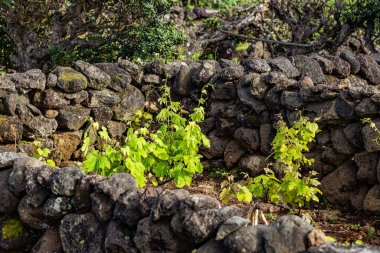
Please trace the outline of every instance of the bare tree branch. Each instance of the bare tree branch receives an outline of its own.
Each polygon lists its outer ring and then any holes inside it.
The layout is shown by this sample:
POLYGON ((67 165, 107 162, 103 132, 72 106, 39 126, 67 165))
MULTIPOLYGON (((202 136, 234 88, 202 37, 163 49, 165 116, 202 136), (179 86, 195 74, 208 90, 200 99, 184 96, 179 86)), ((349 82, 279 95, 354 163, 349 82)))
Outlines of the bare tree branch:
POLYGON ((314 48, 318 48, 321 46, 320 42, 318 42, 311 44, 304 44, 298 43, 286 42, 274 40, 264 39, 260 38, 256 38, 244 35, 243 35, 228 31, 220 30, 223 33, 227 34, 231 36, 237 37, 252 41, 259 41, 268 43, 277 44, 285 46, 295 47, 314 48))

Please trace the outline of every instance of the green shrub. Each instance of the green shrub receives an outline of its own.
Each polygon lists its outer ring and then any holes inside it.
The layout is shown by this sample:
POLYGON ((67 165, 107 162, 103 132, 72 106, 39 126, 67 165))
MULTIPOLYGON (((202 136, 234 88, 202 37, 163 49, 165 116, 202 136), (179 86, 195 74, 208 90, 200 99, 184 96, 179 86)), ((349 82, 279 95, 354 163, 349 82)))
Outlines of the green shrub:
MULTIPOLYGON (((87 172, 95 172, 104 176, 108 176, 117 172, 129 172, 136 180, 138 186, 143 187, 149 180, 155 185, 164 183, 173 180, 178 188, 186 185, 190 185, 194 174, 200 173, 204 170, 200 161, 202 157, 199 153, 199 146, 209 147, 210 143, 208 139, 202 132, 199 123, 204 120, 204 109, 202 106, 205 102, 203 95, 199 100, 199 104, 191 114, 183 110, 180 103, 171 100, 169 86, 162 86, 162 97, 158 100, 163 107, 154 120, 152 115, 146 112, 141 111, 137 113, 135 120, 127 122, 129 126, 124 146, 115 140, 111 140, 105 127, 100 128, 98 123, 92 123, 92 127, 86 131, 82 150, 86 156, 85 160, 82 168, 87 172), (96 149, 91 149, 94 144, 96 149), (153 130, 153 126, 158 130, 153 130)), ((202 94, 207 93, 204 88, 202 94)))
POLYGON ((236 183, 232 181, 226 182, 222 185, 223 189, 219 197, 226 203, 232 198, 236 198, 240 201, 251 202, 253 197, 262 198, 277 204, 281 201, 292 206, 301 208, 307 203, 311 201, 319 202, 318 195, 322 192, 316 187, 321 183, 313 177, 318 173, 312 171, 306 176, 302 176, 300 173, 301 168, 306 165, 311 165, 314 161, 305 157, 303 153, 309 151, 308 144, 314 140, 316 134, 319 130, 317 123, 308 121, 310 120, 306 117, 301 116, 290 129, 282 119, 278 120, 276 136, 273 141, 272 154, 268 157, 273 157, 276 162, 276 167, 279 168, 284 176, 280 179, 278 179, 272 169, 266 168, 265 174, 236 183))

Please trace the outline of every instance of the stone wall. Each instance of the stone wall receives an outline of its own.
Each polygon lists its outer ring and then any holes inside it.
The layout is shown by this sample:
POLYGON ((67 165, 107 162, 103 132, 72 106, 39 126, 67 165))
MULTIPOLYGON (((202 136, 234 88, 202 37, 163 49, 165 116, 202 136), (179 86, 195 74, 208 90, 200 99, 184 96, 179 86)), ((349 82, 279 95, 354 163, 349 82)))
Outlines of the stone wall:
POLYGON ((318 170, 324 194, 329 201, 343 205, 350 204, 369 213, 378 213, 380 209, 380 168, 378 164, 380 147, 373 139, 377 135, 369 126, 361 123, 360 118, 371 117, 380 128, 379 108, 380 104, 380 55, 355 55, 347 48, 336 56, 324 55, 299 56, 266 60, 246 57, 240 66, 229 60, 196 62, 174 62, 167 65, 156 61, 141 68, 127 60, 120 60, 116 63, 103 63, 92 65, 78 60, 74 69, 60 66, 47 75, 38 70, 11 74, 0 78, 0 151, 14 151, 16 141, 18 152, 32 153, 31 140, 41 140, 45 146, 53 150, 53 156, 59 166, 71 165, 69 160, 81 160, 79 149, 85 124, 90 116, 107 127, 112 138, 121 138, 127 129, 122 120, 127 119, 137 110, 145 107, 153 113, 157 111, 160 85, 166 83, 172 87, 173 96, 189 110, 195 105, 202 86, 212 82, 216 88, 208 93, 207 119, 202 124, 202 129, 209 136, 212 145, 209 150, 201 150, 206 159, 205 168, 236 168, 254 176, 262 173, 275 131, 273 127, 279 114, 291 124, 300 112, 312 118, 318 117, 321 130, 308 155, 316 160, 311 169, 318 170))
POLYGON ((124 253, 139 252, 170 252, 174 253, 189 252, 207 253, 242 252, 379 252, 379 248, 367 246, 356 246, 349 248, 326 243, 324 234, 297 216, 284 216, 269 225, 252 225, 250 220, 244 218, 243 211, 234 206, 221 207, 219 201, 207 195, 191 194, 184 189, 168 190, 157 188, 138 189, 134 179, 128 173, 119 173, 107 178, 96 175, 84 175, 82 170, 74 167, 52 168, 37 160, 18 153, 0 152, 0 197, 2 201, 0 207, 0 252, 31 252, 36 253, 57 252, 92 252, 124 253), (17 224, 8 222, 12 219, 22 222, 17 224), (20 231, 12 234, 8 231, 20 231))

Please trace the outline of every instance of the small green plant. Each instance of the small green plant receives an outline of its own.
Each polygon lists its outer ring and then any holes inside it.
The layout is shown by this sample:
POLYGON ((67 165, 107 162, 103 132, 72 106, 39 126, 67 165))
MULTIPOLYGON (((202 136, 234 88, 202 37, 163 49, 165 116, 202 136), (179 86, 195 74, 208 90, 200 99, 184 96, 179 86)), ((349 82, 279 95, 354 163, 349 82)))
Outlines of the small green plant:
POLYGON ((173 180, 178 188, 186 185, 190 185, 194 174, 203 172, 203 168, 201 162, 202 157, 199 153, 199 146, 210 147, 210 143, 206 135, 202 133, 199 123, 204 120, 205 111, 202 105, 206 102, 204 96, 209 85, 205 86, 200 97, 198 107, 194 108, 192 113, 190 114, 182 108, 180 102, 173 101, 170 96, 170 88, 165 85, 162 88, 162 95, 159 101, 162 107, 161 111, 157 115, 155 120, 151 114, 141 111, 136 114, 136 118, 132 121, 126 121, 129 126, 124 146, 110 138, 105 127, 100 128, 98 124, 91 122, 92 127, 86 130, 82 151, 86 156, 83 166, 84 172, 95 172, 105 176, 108 176, 116 172, 128 171, 135 178, 138 186, 142 187, 146 185, 148 179, 155 185, 162 184, 173 180), (153 130, 152 125, 158 126, 157 130, 153 130), (95 149, 90 148, 95 145, 95 149))
POLYGON ((46 164, 51 167, 55 167, 56 166, 55 162, 51 159, 49 158, 51 153, 51 151, 47 148, 42 148, 42 145, 40 141, 35 141, 33 142, 34 152, 35 152, 33 156, 35 158, 39 160, 44 162, 46 164))
POLYGON ((214 178, 222 178, 226 177, 230 174, 226 168, 224 167, 222 168, 220 168, 215 170, 210 173, 210 176, 214 178))
POLYGON ((362 123, 366 124, 366 123, 376 132, 377 136, 372 140, 374 141, 378 144, 376 145, 380 145, 380 131, 377 127, 375 123, 369 118, 365 118, 361 119, 362 123))
POLYGON ((252 43, 246 42, 239 42, 236 46, 236 51, 244 51, 248 49, 251 44, 252 43))
POLYGON ((366 228, 367 230, 365 234, 366 237, 372 237, 376 236, 376 229, 372 226, 367 225, 366 228))
POLYGON ((359 224, 349 224, 347 225, 349 229, 354 230, 360 230, 361 229, 361 225, 359 224))
POLYGON ((340 219, 339 215, 335 214, 333 215, 329 218, 329 221, 335 223, 340 220, 340 219))
POLYGON ((205 20, 203 25, 206 30, 217 30, 221 28, 221 22, 219 18, 215 16, 211 17, 205 20))
MULTIPOLYGON (((277 133, 272 143, 273 145, 272 149, 273 151, 269 157, 273 157, 276 162, 276 166, 281 169, 284 176, 279 180, 271 168, 265 168, 265 174, 252 178, 248 178, 241 182, 235 183, 231 182, 224 184, 227 188, 223 189, 220 196, 223 201, 228 202, 231 198, 239 196, 240 201, 251 202, 252 197, 263 198, 274 203, 278 203, 281 201, 292 206, 301 208, 307 203, 311 201, 319 201, 318 195, 322 192, 316 187, 320 184, 318 180, 314 178, 317 173, 311 170, 307 176, 302 176, 300 172, 301 168, 306 165, 312 165, 313 159, 306 158, 303 153, 309 151, 308 144, 313 141, 317 132, 319 132, 318 124, 315 122, 310 122, 307 117, 301 116, 298 120, 294 122, 293 126, 289 128, 284 121, 280 118, 277 124, 277 133)), ((268 165, 273 167, 273 164, 268 165)))
POLYGON ((1 232, 2 239, 13 239, 20 238, 22 235, 24 231, 24 228, 20 220, 16 218, 10 217, 5 217, 5 218, 2 225, 1 232))

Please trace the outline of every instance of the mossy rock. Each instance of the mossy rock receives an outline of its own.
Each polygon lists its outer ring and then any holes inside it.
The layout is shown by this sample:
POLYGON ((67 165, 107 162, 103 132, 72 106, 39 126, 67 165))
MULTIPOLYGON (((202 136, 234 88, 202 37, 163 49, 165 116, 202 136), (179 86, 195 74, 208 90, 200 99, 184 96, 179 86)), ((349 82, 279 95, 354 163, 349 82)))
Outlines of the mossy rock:
POLYGON ((57 75, 58 81, 57 86, 63 90, 70 93, 75 93, 85 89, 88 85, 88 81, 86 77, 82 74, 79 72, 74 70, 74 69, 67 67, 59 67, 53 72, 57 75))
POLYGON ((1 238, 4 239, 14 240, 19 238, 23 235, 24 231, 24 228, 21 221, 19 219, 11 217, 5 217, 1 225, 1 238))

